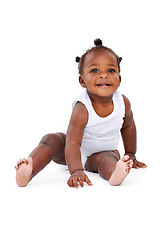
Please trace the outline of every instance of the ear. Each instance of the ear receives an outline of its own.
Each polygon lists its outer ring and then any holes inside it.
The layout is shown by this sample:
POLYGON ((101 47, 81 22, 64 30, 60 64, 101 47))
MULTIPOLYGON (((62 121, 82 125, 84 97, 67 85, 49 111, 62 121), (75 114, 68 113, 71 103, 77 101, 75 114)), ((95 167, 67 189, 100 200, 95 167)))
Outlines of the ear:
POLYGON ((121 82, 121 75, 119 75, 119 85, 121 82))
POLYGON ((79 77, 79 82, 83 88, 86 88, 86 85, 84 80, 81 74, 79 77))

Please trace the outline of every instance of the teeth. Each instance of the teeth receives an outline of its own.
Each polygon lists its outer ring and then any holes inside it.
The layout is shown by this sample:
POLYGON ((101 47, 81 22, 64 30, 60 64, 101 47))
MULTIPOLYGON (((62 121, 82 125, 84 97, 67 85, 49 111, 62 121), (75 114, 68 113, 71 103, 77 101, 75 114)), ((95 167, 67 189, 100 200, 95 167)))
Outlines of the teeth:
POLYGON ((98 84, 98 86, 110 86, 112 84, 98 84))

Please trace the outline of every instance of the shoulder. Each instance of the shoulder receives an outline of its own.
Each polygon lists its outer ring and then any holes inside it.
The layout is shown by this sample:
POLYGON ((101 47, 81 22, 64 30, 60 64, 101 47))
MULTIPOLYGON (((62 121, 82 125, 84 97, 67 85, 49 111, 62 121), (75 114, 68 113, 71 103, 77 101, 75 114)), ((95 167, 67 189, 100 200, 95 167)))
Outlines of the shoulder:
POLYGON ((78 102, 79 102, 86 106, 87 109, 88 103, 88 98, 87 91, 84 91, 83 93, 78 96, 77 96, 72 105, 72 107, 73 109, 78 102))
POLYGON ((88 112, 85 106, 82 102, 77 102, 73 108, 72 114, 71 117, 71 123, 78 126, 86 126, 86 125, 88 121, 88 112))
POLYGON ((126 96, 122 94, 123 100, 124 100, 125 108, 125 114, 129 113, 131 110, 131 104, 129 100, 126 96))
POLYGON ((77 102, 74 107, 72 112, 68 128, 67 133, 66 143, 68 141, 75 141, 79 143, 81 143, 83 136, 84 130, 87 124, 88 120, 88 112, 86 108, 81 102, 77 102))
POLYGON ((134 122, 133 115, 131 108, 131 104, 128 98, 124 95, 122 95, 124 100, 125 108, 125 115, 124 120, 123 127, 126 127, 130 125, 134 122))

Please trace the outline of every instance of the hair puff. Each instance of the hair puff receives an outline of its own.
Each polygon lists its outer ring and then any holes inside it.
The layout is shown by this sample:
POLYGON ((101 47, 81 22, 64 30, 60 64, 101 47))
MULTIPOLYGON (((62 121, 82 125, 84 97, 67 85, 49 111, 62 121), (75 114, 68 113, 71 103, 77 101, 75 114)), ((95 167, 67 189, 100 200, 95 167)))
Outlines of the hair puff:
POLYGON ((121 59, 123 58, 119 57, 119 63, 123 60, 121 59))
POLYGON ((79 63, 81 59, 81 58, 77 56, 75 60, 78 64, 79 63))
POLYGON ((94 40, 95 47, 96 46, 102 46, 102 40, 98 38, 94 40))

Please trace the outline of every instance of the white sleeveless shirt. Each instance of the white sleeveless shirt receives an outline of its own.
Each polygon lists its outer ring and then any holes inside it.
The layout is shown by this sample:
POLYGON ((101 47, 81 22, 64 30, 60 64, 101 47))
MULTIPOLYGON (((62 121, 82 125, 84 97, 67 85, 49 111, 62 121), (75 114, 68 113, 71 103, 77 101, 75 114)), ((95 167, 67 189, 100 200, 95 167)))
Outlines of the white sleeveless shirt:
POLYGON ((124 100, 122 94, 118 91, 116 91, 113 95, 113 104, 114 108, 112 113, 106 117, 102 117, 98 116, 93 107, 89 96, 88 95, 87 91, 85 91, 85 92, 78 96, 74 102, 73 104, 73 108, 77 102, 80 102, 84 104, 88 112, 88 121, 84 131, 81 148, 81 152, 83 160, 82 159, 83 164, 87 157, 95 153, 96 153, 104 151, 112 151, 117 149, 119 141, 120 135, 120 129, 122 128, 123 120, 123 119, 125 115, 125 107, 124 100))

